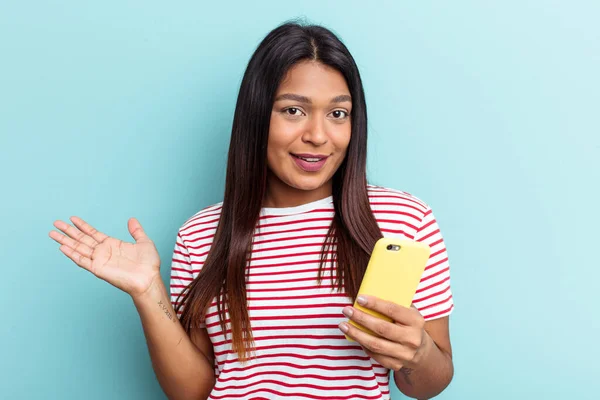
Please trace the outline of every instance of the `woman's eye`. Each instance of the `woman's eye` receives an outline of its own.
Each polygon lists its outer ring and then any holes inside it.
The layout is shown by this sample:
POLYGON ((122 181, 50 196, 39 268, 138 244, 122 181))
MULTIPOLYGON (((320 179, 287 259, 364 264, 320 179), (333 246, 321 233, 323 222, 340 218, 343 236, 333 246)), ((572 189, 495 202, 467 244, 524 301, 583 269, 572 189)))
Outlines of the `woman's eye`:
POLYGON ((347 117, 348 115, 349 114, 345 111, 341 110, 336 110, 331 113, 335 120, 336 119, 343 119, 347 117))
POLYGON ((291 116, 298 116, 302 115, 302 113, 298 108, 290 107, 292 108, 287 108, 284 112, 291 116))

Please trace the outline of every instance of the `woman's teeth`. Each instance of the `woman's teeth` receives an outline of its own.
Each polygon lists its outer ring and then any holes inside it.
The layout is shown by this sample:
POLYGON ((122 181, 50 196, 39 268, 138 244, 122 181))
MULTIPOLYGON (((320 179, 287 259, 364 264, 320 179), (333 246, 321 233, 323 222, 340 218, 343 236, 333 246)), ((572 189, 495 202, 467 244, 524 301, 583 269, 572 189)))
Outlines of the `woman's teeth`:
POLYGON ((321 160, 320 158, 309 158, 299 157, 299 158, 308 162, 317 162, 321 160))

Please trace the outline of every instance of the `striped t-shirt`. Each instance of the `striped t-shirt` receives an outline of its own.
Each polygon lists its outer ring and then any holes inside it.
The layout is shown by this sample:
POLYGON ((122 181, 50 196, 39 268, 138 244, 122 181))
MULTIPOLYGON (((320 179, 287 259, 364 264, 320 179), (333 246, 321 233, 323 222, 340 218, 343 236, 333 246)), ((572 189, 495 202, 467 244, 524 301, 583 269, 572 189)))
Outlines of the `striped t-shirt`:
MULTIPOLYGON (((346 295, 337 291, 331 284, 329 268, 324 269, 321 284, 316 283, 322 246, 331 223, 334 210, 331 197, 291 208, 262 208, 253 239, 252 253, 248 262, 247 292, 249 316, 256 348, 251 361, 239 363, 236 352, 232 352, 229 331, 226 339, 220 326, 215 301, 207 311, 205 325, 214 349, 216 382, 209 399, 271 399, 275 398, 306 399, 390 399, 389 371, 367 355, 357 343, 348 341, 338 327, 339 323, 348 319, 342 313, 342 308, 353 303, 346 295)), ((429 320, 449 315, 453 309, 448 259, 443 239, 431 209, 421 200, 407 193, 375 186, 368 186, 371 207, 383 236, 420 241, 430 246, 431 254, 413 302, 425 319, 429 320)), ((219 219, 222 203, 202 209, 183 224, 178 233, 172 263, 170 289, 173 306, 179 293, 198 275, 209 252, 219 219)))

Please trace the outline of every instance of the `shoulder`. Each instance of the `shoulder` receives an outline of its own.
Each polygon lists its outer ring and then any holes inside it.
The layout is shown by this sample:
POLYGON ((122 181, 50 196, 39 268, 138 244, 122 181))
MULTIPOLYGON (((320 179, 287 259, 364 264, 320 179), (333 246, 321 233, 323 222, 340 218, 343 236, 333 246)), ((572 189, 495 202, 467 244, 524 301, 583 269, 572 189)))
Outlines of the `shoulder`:
POLYGON ((384 235, 385 236, 397 234, 413 239, 421 224, 426 215, 431 212, 427 203, 418 197, 405 191, 374 185, 367 186, 370 205, 373 213, 384 235))
POLYGON ((189 239, 200 234, 216 230, 222 209, 222 201, 204 208, 200 210, 188 218, 181 226, 178 231, 178 234, 184 239, 189 239))
POLYGON ((430 208, 428 204, 420 198, 410 193, 395 189, 373 185, 369 185, 367 186, 370 205, 379 208, 404 208, 413 210, 415 214, 420 214, 421 218, 430 208))

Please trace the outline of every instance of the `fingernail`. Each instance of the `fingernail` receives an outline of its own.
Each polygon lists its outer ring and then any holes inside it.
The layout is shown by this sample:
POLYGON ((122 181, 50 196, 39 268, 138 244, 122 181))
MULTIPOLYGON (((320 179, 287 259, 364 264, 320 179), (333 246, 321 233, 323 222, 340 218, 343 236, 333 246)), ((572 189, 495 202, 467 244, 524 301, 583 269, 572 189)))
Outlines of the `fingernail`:
POLYGON ((358 296, 357 299, 357 303, 361 305, 366 305, 367 301, 366 298, 362 297, 363 296, 358 296))
POLYGON ((339 328, 344 332, 347 332, 348 331, 348 327, 346 323, 343 322, 339 324, 339 328))
POLYGON ((349 318, 353 315, 353 311, 352 308, 348 307, 345 307, 342 311, 345 316, 349 318))

